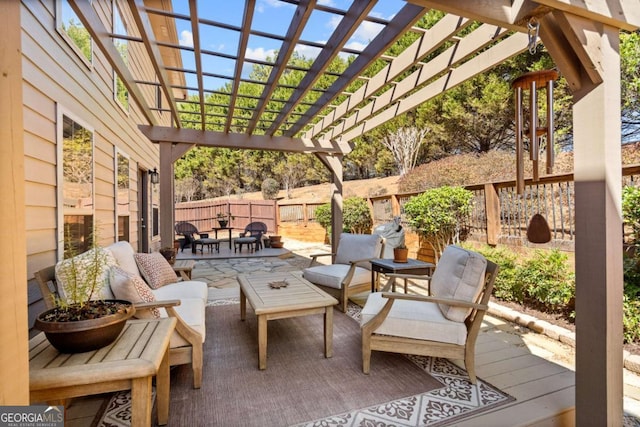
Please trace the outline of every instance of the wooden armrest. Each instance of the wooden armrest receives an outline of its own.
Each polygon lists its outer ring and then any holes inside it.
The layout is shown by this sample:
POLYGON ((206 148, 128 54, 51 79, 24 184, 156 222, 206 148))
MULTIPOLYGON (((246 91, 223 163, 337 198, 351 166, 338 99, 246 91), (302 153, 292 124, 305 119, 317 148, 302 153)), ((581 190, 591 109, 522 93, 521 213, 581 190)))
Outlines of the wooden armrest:
POLYGON ((176 306, 181 305, 181 301, 176 299, 177 300, 166 300, 150 302, 142 302, 134 303, 136 310, 144 310, 156 308, 164 308, 176 306))
POLYGON ((310 257, 314 258, 314 259, 319 257, 326 256, 330 256, 335 254, 333 253, 317 253, 315 254, 311 254, 310 257))
POLYGON ((316 262, 318 257, 331 256, 335 254, 333 253, 315 253, 317 254, 312 254, 310 255, 311 259, 309 265, 309 267, 313 266, 314 262, 316 262))
POLYGON ((487 310, 489 305, 476 303, 460 300, 434 297, 430 296, 408 294, 404 294, 389 292, 383 292, 382 295, 384 298, 409 300, 418 301, 431 302, 440 304, 444 304, 452 306, 462 307, 469 308, 475 308, 481 310, 487 310))

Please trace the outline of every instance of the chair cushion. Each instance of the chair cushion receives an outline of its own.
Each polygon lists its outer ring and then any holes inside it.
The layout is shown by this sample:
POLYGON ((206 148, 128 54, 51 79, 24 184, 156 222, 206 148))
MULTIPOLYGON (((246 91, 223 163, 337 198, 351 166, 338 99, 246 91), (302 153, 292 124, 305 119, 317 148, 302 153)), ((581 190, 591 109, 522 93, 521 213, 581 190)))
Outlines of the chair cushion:
MULTIPOLYGON (((475 302, 483 287, 485 280, 485 274, 487 263, 486 259, 480 254, 462 248, 451 244, 445 248, 432 275, 430 288, 432 296, 471 302, 475 302)), ((439 304, 440 308, 447 319, 461 323, 470 314, 471 309, 459 307, 452 307, 445 304, 439 304)))
POLYGON ((202 300, 206 303, 208 298, 208 285, 204 282, 191 280, 189 281, 183 281, 169 284, 157 289, 151 290, 157 300, 166 300, 188 298, 198 298, 202 300))
MULTIPOLYGON (((395 300, 387 317, 373 333, 415 339, 426 340, 464 345, 466 340, 467 331, 464 323, 452 321, 444 317, 437 304, 429 302, 404 300, 395 300)), ((361 326, 373 318, 382 308, 389 299, 383 298, 382 293, 373 293, 368 296, 367 301, 361 312, 361 326)))
MULTIPOLYGON (((350 266, 343 264, 333 264, 331 265, 320 265, 308 268, 303 271, 303 278, 313 283, 318 285, 340 289, 342 288, 342 283, 349 270, 350 266)), ((371 271, 357 266, 349 286, 353 286, 371 282, 371 271)))
POLYGON ((177 282, 176 273, 166 259, 158 252, 152 253, 135 253, 134 257, 141 275, 152 289, 157 289, 168 284, 177 282))
MULTIPOLYGON (((341 233, 334 264, 348 264, 352 261, 364 259, 379 258, 381 255, 382 243, 382 239, 379 235, 369 234, 361 234, 341 233)), ((371 266, 369 261, 356 264, 360 267, 370 270, 371 266)))
MULTIPOLYGON (((173 307, 185 323, 200 333, 203 343, 205 340, 206 335, 205 316, 205 302, 198 298, 183 298, 181 301, 181 305, 173 307)), ((170 348, 190 346, 190 344, 175 331, 170 338, 170 348)), ((168 314, 164 308, 160 308, 160 317, 168 317, 168 314)))
POLYGON ((122 269, 130 274, 135 275, 140 275, 139 271, 138 266, 134 257, 135 251, 129 242, 125 241, 122 241, 111 244, 105 248, 110 251, 116 259, 117 263, 122 269))
POLYGON ((88 266, 93 263, 96 256, 102 257, 102 265, 97 273, 98 281, 101 287, 99 291, 91 296, 92 300, 101 299, 113 299, 114 295, 111 291, 108 281, 111 267, 117 265, 116 260, 110 251, 105 250, 104 248, 98 247, 87 251, 72 258, 66 259, 57 263, 55 267, 55 274, 61 298, 69 300, 71 293, 71 288, 74 282, 73 274, 71 270, 73 267, 76 272, 75 282, 83 282, 90 278, 90 273, 88 266))
MULTIPOLYGON (((111 268, 109 281, 112 291, 116 298, 133 302, 133 303, 142 302, 155 302, 156 298, 149 287, 140 276, 131 274, 120 267, 116 266, 111 268)), ((135 317, 140 318, 160 318, 160 313, 157 307, 149 310, 136 311, 135 317)))

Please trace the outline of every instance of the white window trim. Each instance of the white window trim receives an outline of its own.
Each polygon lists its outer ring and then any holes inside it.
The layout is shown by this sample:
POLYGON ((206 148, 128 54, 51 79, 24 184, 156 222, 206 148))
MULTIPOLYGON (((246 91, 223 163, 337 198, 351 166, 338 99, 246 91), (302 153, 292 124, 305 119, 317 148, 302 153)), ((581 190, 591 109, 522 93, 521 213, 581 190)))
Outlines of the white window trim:
POLYGON ((62 0, 55 0, 55 27, 57 32, 75 53, 90 71, 93 69, 93 61, 95 54, 94 43, 92 37, 90 37, 91 43, 91 60, 87 59, 83 53, 73 40, 69 36, 62 28, 62 0))
POLYGON ((56 174, 57 222, 56 226, 57 236, 57 257, 58 261, 64 260, 64 197, 63 188, 64 184, 63 167, 63 117, 66 116, 86 129, 91 132, 92 136, 92 195, 93 199, 92 208, 92 213, 94 220, 94 225, 96 221, 95 206, 96 193, 95 195, 95 129, 87 124, 87 122, 79 118, 68 109, 56 103, 56 174))

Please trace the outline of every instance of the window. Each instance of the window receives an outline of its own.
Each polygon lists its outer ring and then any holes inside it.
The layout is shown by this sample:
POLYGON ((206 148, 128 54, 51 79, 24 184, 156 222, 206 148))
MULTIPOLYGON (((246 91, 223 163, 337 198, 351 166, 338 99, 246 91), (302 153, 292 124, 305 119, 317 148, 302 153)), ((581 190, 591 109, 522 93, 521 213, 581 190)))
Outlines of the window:
POLYGON ((116 149, 116 165, 115 169, 116 175, 116 206, 115 210, 116 214, 116 235, 118 241, 129 241, 130 224, 129 226, 130 216, 130 160, 125 154, 116 149))
POLYGON ((62 158, 62 172, 62 187, 61 191, 62 203, 63 227, 61 231, 65 257, 84 252, 90 248, 94 223, 93 156, 93 132, 66 114, 62 113, 60 122, 61 128, 61 139, 62 143, 58 153, 62 158))
MULTIPOLYGON (((128 42, 126 38, 118 38, 117 35, 127 36, 127 29, 121 13, 116 1, 114 0, 113 5, 113 32, 115 36, 113 39, 114 44, 125 64, 128 64, 128 42)), ((121 78, 114 72, 114 95, 116 100, 125 111, 129 112, 129 93, 121 78)))
POLYGON ((91 66, 92 62, 92 40, 87 29, 86 29, 69 4, 67 0, 60 0, 56 2, 56 24, 58 31, 72 48, 74 49, 87 65, 91 66))

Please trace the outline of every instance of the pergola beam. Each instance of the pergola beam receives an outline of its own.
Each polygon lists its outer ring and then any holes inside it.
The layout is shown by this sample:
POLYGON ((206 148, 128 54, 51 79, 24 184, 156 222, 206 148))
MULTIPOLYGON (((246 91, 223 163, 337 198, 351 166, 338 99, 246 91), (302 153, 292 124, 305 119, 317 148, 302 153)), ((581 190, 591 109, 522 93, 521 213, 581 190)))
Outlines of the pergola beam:
POLYGON ((599 22, 628 31, 633 31, 640 27, 640 8, 637 0, 596 1, 580 0, 535 0, 535 2, 573 15, 582 17, 594 22, 599 22))
POLYGON ((284 134, 288 136, 294 136, 316 115, 323 110, 336 98, 374 62, 376 61, 380 53, 385 51, 402 36, 401 28, 406 28, 415 24, 427 12, 424 8, 410 4, 406 4, 400 11, 377 35, 338 78, 332 84, 325 92, 298 120, 295 125, 284 134))
MULTIPOLYGON (((363 107, 355 114, 351 116, 330 132, 330 138, 345 141, 349 141, 362 134, 434 97, 474 76, 483 72, 495 65, 497 61, 503 61, 524 51, 527 47, 527 34, 516 33, 456 68, 451 69, 444 75, 415 92, 415 87, 427 81, 435 75, 447 69, 449 61, 455 60, 459 52, 461 61, 465 56, 462 49, 453 47, 440 55, 440 66, 429 67, 429 72, 417 71, 394 87, 381 94, 379 98, 363 107)), ((495 34, 496 27, 486 25, 489 34, 495 34)), ((478 37, 480 42, 487 42, 486 38, 478 37)), ((469 51, 475 51, 470 45, 469 51)))
POLYGON ((256 126, 258 121, 265 110, 268 101, 273 94, 281 77, 284 72, 302 32, 316 4, 316 0, 302 0, 299 4, 294 14, 272 70, 268 77, 267 82, 260 99, 247 128, 247 133, 252 134, 256 126))
POLYGON ((70 5, 80 20, 87 30, 98 47, 103 53, 109 63, 114 69, 123 82, 133 100, 137 104, 148 123, 155 125, 157 123, 154 114, 144 100, 144 96, 136 83, 134 78, 111 39, 107 30, 96 13, 91 3, 81 0, 69 0, 70 5))
MULTIPOLYGON (((253 16, 255 4, 255 0, 247 0, 245 4, 242 29, 238 46, 237 57, 235 61, 235 65, 234 76, 232 86, 232 91, 228 108, 228 113, 225 125, 225 132, 229 132, 231 127, 240 84, 242 71, 244 64, 244 53, 246 52, 253 16)), ((205 99, 200 99, 203 104, 205 99)))
POLYGON ((199 31, 199 27, 197 7, 197 0, 189 0, 190 17, 193 41, 193 50, 195 58, 196 72, 198 83, 198 87, 200 106, 201 123, 202 129, 205 129, 206 125, 204 101, 204 89, 203 72, 201 54, 201 47, 199 31))
POLYGON ((338 154, 342 155, 347 154, 352 150, 349 144, 332 141, 324 139, 294 138, 282 136, 254 135, 184 129, 178 129, 170 127, 139 125, 140 131, 153 142, 164 142, 194 144, 201 146, 237 149, 264 150, 305 153, 322 153, 334 155, 338 154))
POLYGON ((161 87, 164 94, 169 103, 172 114, 172 118, 177 127, 181 127, 181 122, 180 117, 166 70, 163 64, 162 57, 158 45, 152 42, 150 35, 153 31, 149 18, 144 8, 144 4, 143 0, 129 0, 129 6, 150 59, 155 71, 161 87))
POLYGON ((321 133, 328 128, 335 125, 337 121, 353 110, 361 103, 370 97, 385 85, 392 81, 416 63, 432 52, 453 35, 469 25, 472 21, 453 15, 447 15, 426 31, 398 56, 394 58, 381 70, 339 105, 335 107, 331 113, 326 116, 305 133, 305 137, 313 137, 321 133))
POLYGON ((267 133, 273 135, 285 120, 285 119, 295 108, 322 75, 323 71, 330 66, 332 61, 356 30, 360 24, 366 17, 376 4, 377 0, 353 2, 349 9, 334 32, 333 32, 325 46, 315 60, 312 65, 299 84, 299 87, 295 90, 270 127, 267 133))

